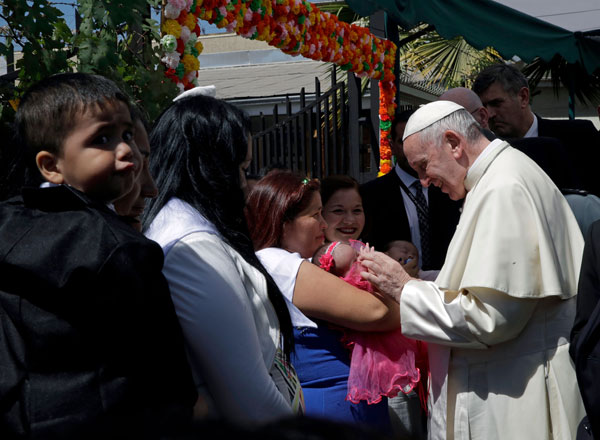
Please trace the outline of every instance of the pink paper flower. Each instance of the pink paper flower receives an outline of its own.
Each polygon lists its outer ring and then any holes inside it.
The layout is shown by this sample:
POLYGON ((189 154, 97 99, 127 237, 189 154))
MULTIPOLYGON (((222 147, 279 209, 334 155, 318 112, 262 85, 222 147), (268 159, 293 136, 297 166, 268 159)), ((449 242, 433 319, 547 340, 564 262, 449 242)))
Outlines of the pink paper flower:
POLYGON ((188 10, 191 5, 191 1, 189 5, 188 6, 186 0, 169 0, 169 3, 180 10, 186 8, 187 5, 188 10))
POLYGON ((186 26, 182 26, 181 29, 180 39, 182 40, 184 44, 187 43, 190 38, 191 34, 191 33, 190 29, 186 26))
POLYGON ((181 9, 177 7, 170 3, 169 3, 165 6, 164 10, 164 14, 166 18, 172 19, 176 19, 179 17, 181 9))
POLYGON ((172 52, 166 53, 164 56, 161 60, 168 68, 175 69, 178 65, 180 61, 180 55, 178 52, 174 51, 172 52))
POLYGON ((325 271, 330 272, 334 262, 333 257, 331 254, 324 254, 319 258, 320 268, 324 269, 325 271))

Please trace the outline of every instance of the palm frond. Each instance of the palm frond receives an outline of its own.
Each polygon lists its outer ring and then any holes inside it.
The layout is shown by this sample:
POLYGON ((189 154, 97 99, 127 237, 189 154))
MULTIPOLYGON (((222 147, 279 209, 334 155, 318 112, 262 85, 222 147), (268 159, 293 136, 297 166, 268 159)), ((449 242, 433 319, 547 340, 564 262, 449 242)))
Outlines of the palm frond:
POLYGON ((401 62, 406 69, 416 69, 425 77, 429 84, 436 83, 446 88, 461 86, 470 87, 474 75, 484 66, 502 60, 498 53, 492 48, 487 48, 483 50, 478 50, 469 45, 461 36, 448 40, 444 39, 435 32, 430 32, 401 48, 401 62))
POLYGON ((338 2, 333 2, 331 3, 323 3, 318 5, 319 9, 323 12, 327 12, 337 16, 339 20, 349 23, 353 23, 358 21, 362 18, 352 10, 347 4, 338 2))
POLYGON ((580 103, 593 105, 600 101, 600 72, 590 75, 578 64, 568 64, 561 56, 557 55, 548 62, 546 62, 538 58, 523 67, 522 72, 528 79, 530 88, 533 92, 542 79, 549 78, 552 83, 555 95, 558 95, 561 85, 572 92, 580 103))

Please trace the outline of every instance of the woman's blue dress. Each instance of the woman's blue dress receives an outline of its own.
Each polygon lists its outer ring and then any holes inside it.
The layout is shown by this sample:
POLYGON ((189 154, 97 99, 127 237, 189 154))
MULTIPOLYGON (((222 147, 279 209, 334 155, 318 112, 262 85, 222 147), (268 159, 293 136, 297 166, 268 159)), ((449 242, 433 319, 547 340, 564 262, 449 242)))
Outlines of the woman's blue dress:
POLYGON ((344 347, 340 341, 342 334, 330 328, 327 323, 317 320, 318 328, 302 327, 294 327, 295 352, 291 355, 291 360, 300 380, 303 390, 306 408, 306 415, 347 423, 359 424, 389 434, 391 430, 387 399, 383 398, 380 403, 369 405, 362 400, 358 405, 345 400, 350 366, 350 352, 344 347))

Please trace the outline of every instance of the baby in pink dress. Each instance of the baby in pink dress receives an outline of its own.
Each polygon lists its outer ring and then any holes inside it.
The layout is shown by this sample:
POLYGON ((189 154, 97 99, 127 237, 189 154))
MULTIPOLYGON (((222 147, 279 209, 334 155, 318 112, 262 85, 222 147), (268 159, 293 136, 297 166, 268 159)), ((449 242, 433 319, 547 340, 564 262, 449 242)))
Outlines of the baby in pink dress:
MULTIPOLYGON (((408 393, 416 387, 424 406, 425 403, 428 370, 426 345, 424 342, 406 338, 399 329, 387 332, 366 332, 344 329, 343 343, 352 350, 348 388, 348 393, 346 399, 354 403, 364 400, 371 404, 380 402, 383 396, 394 397, 400 392, 408 393)), ((363 290, 373 291, 371 284, 360 277, 360 272, 365 270, 357 260, 358 252, 365 244, 351 239, 350 243, 336 242, 326 244, 317 250, 311 261, 327 271, 338 276, 347 282, 363 290)))

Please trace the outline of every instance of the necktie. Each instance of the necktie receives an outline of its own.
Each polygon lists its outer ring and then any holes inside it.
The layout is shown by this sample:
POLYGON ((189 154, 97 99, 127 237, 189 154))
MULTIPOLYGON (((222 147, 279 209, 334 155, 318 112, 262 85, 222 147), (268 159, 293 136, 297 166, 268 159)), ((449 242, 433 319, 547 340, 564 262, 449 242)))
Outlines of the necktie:
POLYGON ((428 269, 430 261, 429 229, 429 218, 427 202, 423 193, 420 181, 416 180, 411 186, 415 189, 415 198, 417 206, 417 211, 421 242, 421 266, 428 269))

